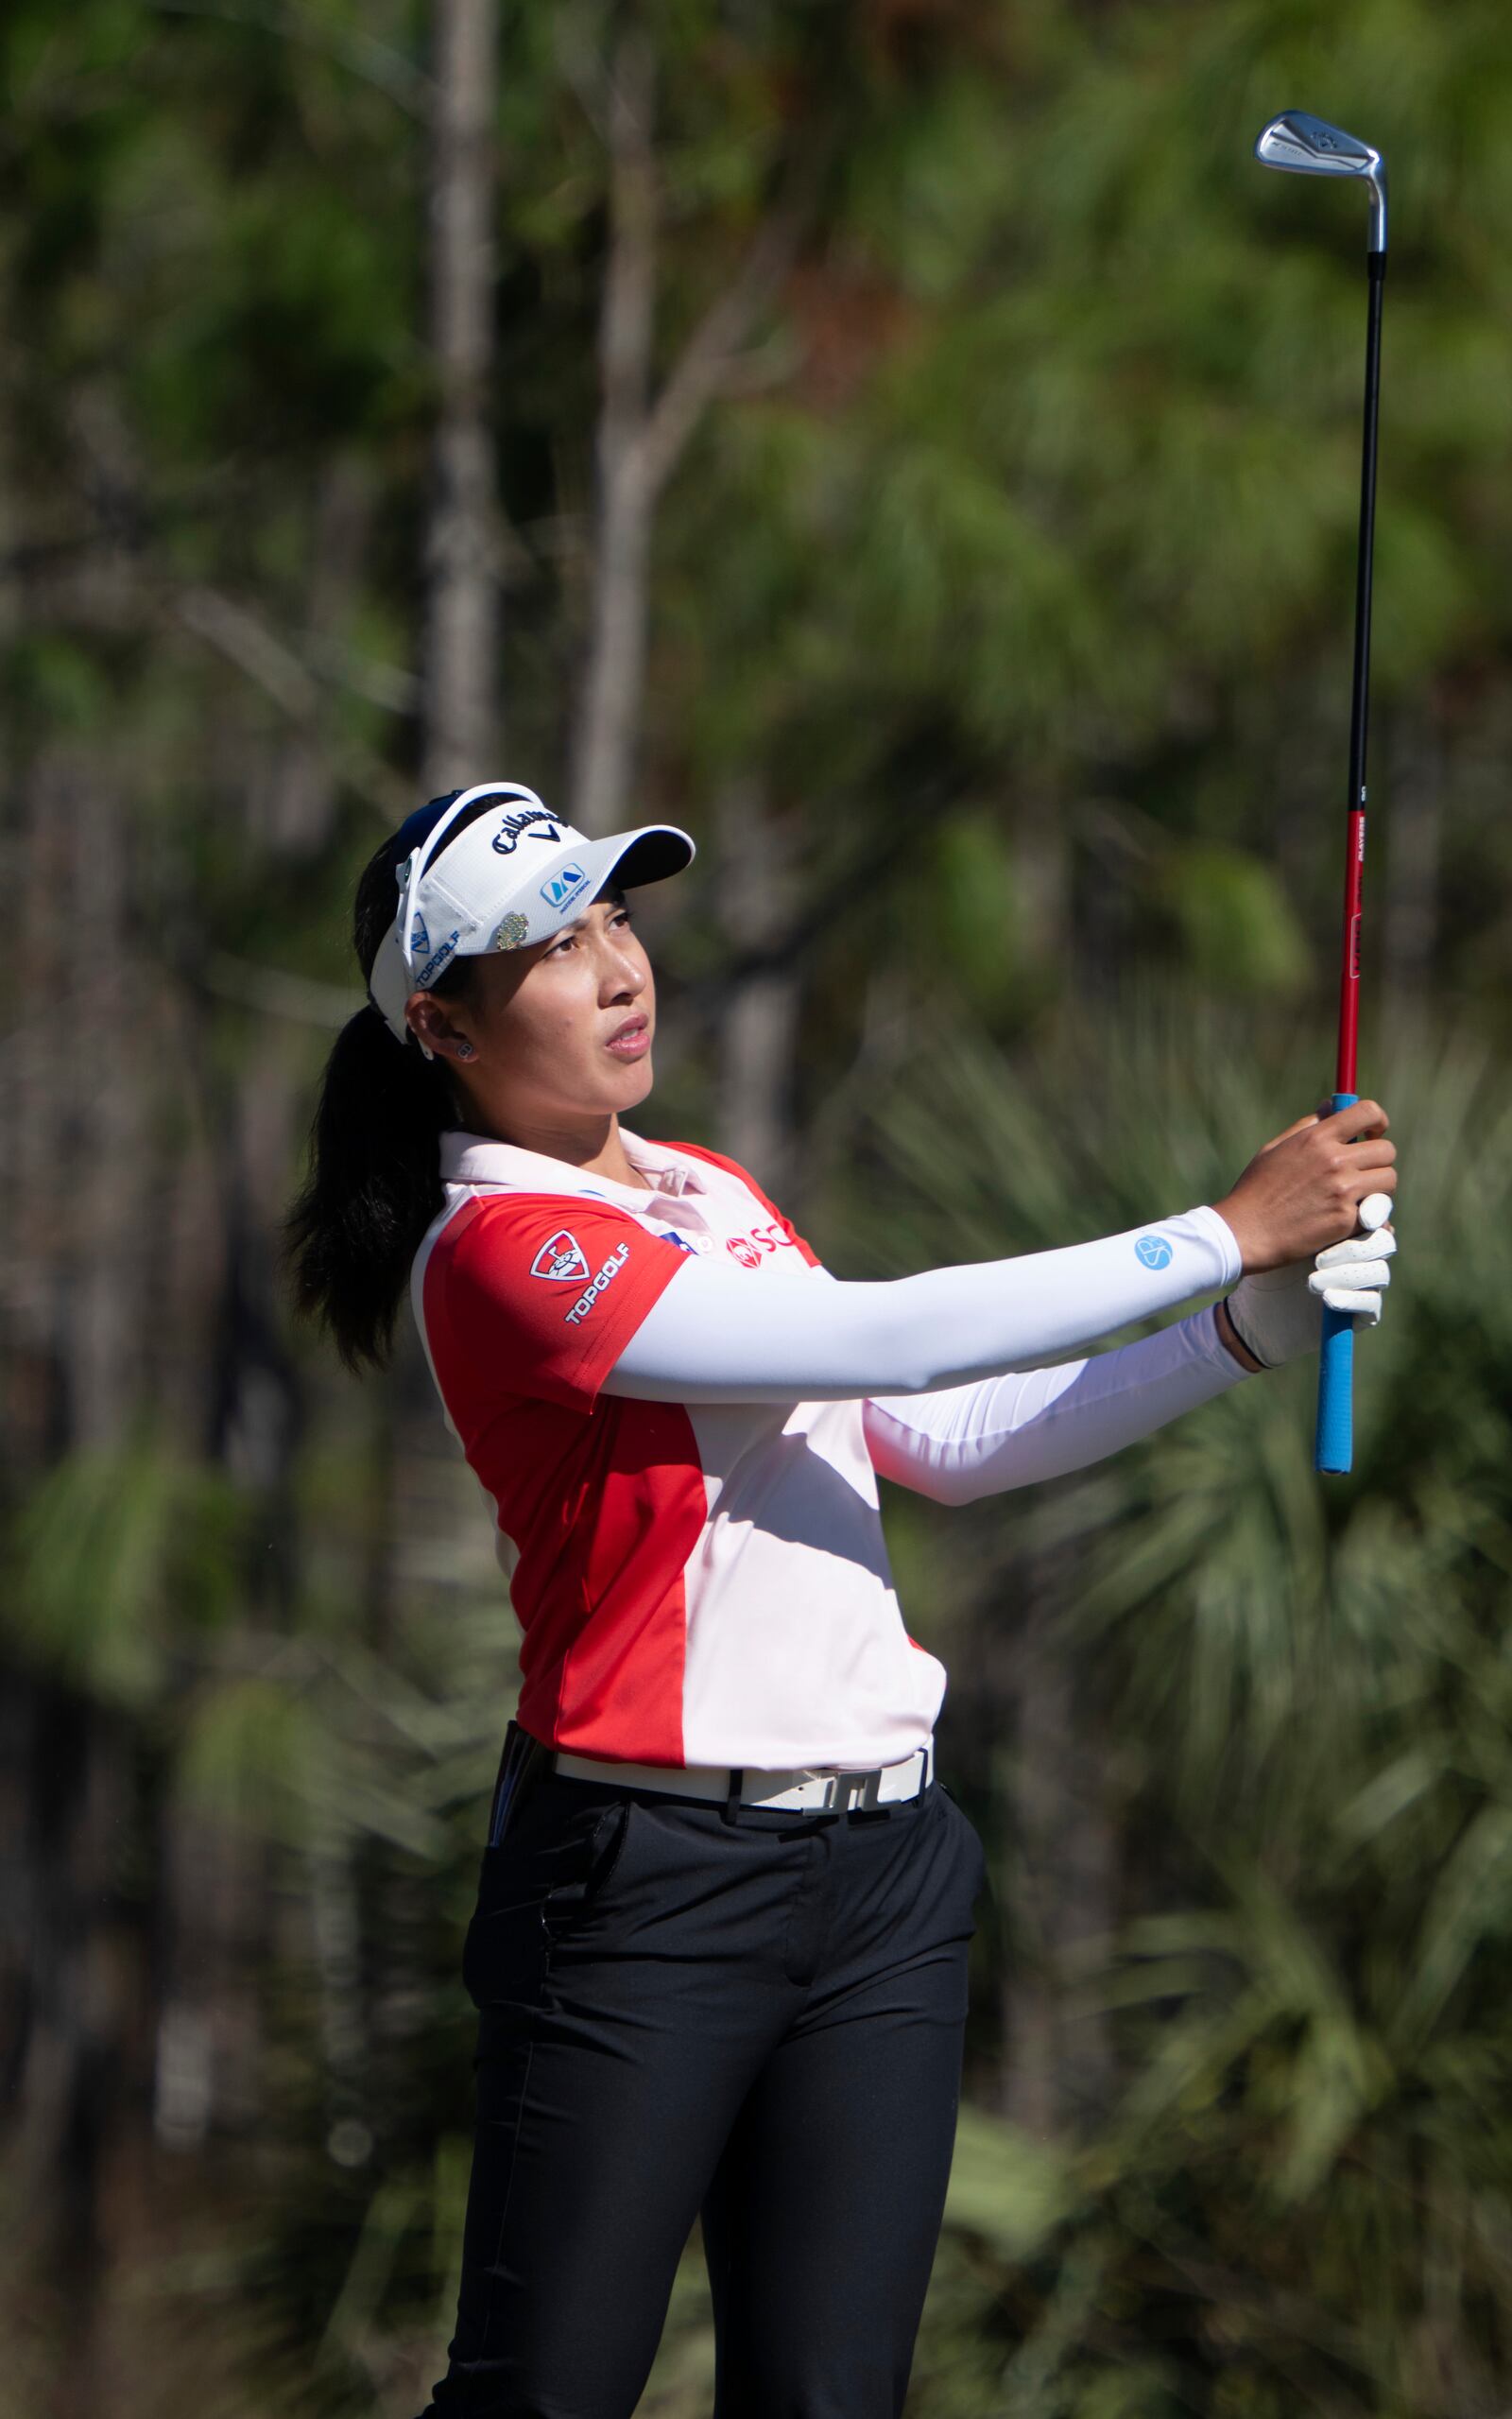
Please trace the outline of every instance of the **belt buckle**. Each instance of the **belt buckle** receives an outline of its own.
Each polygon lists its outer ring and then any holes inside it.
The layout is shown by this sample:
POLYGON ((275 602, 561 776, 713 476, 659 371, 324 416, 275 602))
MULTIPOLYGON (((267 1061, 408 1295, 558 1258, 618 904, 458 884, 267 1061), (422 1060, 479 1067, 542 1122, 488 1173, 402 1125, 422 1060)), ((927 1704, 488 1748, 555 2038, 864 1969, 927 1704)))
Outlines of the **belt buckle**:
POLYGON ((824 1812, 833 1810, 839 1802, 839 1791, 842 1774, 809 1767, 785 1794, 785 1802, 796 1810, 803 1812, 824 1812))
POLYGON ((876 1807, 880 1802, 880 1768, 869 1768, 865 1770, 829 1772, 822 1775, 825 1789, 819 1805, 823 1811, 840 1809, 849 1812, 860 1808, 864 1810, 876 1807))

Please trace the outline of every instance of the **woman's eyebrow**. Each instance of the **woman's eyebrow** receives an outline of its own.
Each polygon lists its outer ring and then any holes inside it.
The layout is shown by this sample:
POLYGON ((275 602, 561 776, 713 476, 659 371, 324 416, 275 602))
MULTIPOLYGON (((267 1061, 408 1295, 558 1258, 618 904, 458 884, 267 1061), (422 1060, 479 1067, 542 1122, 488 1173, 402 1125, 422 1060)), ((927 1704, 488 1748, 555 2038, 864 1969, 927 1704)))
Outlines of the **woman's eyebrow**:
POLYGON ((624 891, 617 891, 601 893, 601 898, 590 903, 590 908, 577 916, 569 924, 559 928, 557 938, 560 938, 562 932, 575 932, 584 928, 589 919, 589 915, 593 905, 607 904, 612 911, 617 911, 627 903, 624 891))

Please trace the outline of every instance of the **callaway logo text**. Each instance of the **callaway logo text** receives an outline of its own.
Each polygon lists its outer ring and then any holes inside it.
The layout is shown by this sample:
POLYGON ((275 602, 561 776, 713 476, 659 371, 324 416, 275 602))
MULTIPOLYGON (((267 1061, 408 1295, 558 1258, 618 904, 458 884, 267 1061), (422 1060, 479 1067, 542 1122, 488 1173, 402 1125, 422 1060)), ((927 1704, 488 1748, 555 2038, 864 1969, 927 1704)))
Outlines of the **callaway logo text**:
POLYGON ((504 815, 499 831, 491 841, 492 850, 502 855, 513 854, 521 838, 526 835, 558 843, 562 837, 558 819, 545 808, 535 807, 512 811, 504 815))

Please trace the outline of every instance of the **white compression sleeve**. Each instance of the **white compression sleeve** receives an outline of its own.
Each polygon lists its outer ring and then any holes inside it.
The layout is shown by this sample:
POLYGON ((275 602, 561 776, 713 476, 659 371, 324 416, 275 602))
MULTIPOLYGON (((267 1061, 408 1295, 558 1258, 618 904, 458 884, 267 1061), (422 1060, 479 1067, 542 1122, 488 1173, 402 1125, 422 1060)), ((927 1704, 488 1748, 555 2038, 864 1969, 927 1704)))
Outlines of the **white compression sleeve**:
POLYGON ((1029 1370, 1098 1339, 1125 1323, 1232 1284, 1243 1270, 1238 1243, 1216 1210, 1205 1205, 1113 1236, 1041 1253, 942 1268, 883 1282, 799 1280, 753 1286, 745 1274, 687 1257, 620 1354, 602 1389, 610 1394, 676 1401, 778 1403, 919 1391, 1001 1372, 1029 1370))
POLYGON ((956 1505, 1064 1474, 1096 1461, 1221 1393, 1249 1374, 1217 1337, 1211 1309, 1203 1309, 1157 1333, 1092 1357, 1024 1374, 1016 1372, 926 1394, 868 1399, 863 1414, 869 1458, 879 1474, 941 1503, 956 1505))

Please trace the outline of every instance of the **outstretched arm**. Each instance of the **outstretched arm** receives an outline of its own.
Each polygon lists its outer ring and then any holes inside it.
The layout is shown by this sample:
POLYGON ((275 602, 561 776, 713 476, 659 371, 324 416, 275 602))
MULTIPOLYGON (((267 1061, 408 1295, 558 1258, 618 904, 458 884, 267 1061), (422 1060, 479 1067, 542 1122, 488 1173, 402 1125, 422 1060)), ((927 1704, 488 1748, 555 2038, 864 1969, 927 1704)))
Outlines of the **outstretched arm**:
MULTIPOLYGON (((878 1474, 941 1502, 956 1504, 1064 1474, 1102 1460, 1259 1372, 1318 1345, 1320 1296, 1367 1324, 1377 1323, 1396 1241, 1389 1230, 1366 1234, 1318 1253, 1315 1270, 1305 1261, 1245 1283, 1233 1300, 1273 1358, 1259 1359, 1246 1342, 1225 1299, 1156 1334, 1104 1354, 1028 1374, 1014 1373, 925 1394, 868 1399, 864 1433, 878 1474)), ((1386 1196, 1364 1204, 1376 1223, 1383 1217, 1386 1196)))
POLYGON ((754 1283, 740 1272, 687 1257, 622 1345, 602 1388, 610 1394, 688 1402, 788 1402, 915 1392, 1001 1373, 1037 1368, 1134 1322, 1232 1283, 1242 1270, 1239 1246, 1222 1216, 1202 1206, 1094 1242, 1000 1260, 944 1267, 891 1281, 855 1283, 807 1270, 788 1284, 754 1283))
POLYGON ((1240 1383, 1247 1372, 1220 1338, 1213 1310, 1201 1310, 1159 1332, 1097 1356, 1027 1373, 1015 1372, 922 1394, 868 1398, 864 1408, 865 1436, 878 1474, 940 1503, 956 1505, 1056 1477, 1097 1461, 1240 1383))
POLYGON ((625 1340, 602 1384, 607 1392, 674 1401, 786 1401, 911 1393, 1003 1373, 1037 1370, 1138 1320, 1231 1286, 1242 1273, 1279 1270, 1349 1233, 1363 1195, 1395 1187, 1395 1154, 1379 1103, 1366 1100, 1328 1117, 1302 1118, 1262 1149, 1217 1207, 1205 1205, 1091 1243, 1007 1259, 938 1269, 881 1284, 840 1282, 802 1288, 793 1316, 784 1287, 762 1287, 759 1300, 733 1273, 688 1260, 625 1340))

